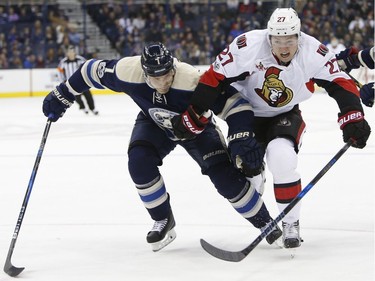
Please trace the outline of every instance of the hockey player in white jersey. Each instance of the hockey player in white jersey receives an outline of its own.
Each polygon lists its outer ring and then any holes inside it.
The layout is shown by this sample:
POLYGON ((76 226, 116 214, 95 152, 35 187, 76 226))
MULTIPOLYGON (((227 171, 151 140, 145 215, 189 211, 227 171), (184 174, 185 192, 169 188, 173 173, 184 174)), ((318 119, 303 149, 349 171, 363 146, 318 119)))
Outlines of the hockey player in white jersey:
MULTIPOLYGON (((258 155, 265 155, 267 166, 273 177, 274 193, 280 212, 301 192, 301 177, 297 169, 297 157, 305 130, 305 124, 299 109, 299 104, 311 97, 314 92, 314 83, 326 90, 329 96, 336 100, 339 108, 338 123, 343 132, 343 139, 346 143, 350 139, 354 140, 353 147, 364 148, 370 133, 370 127, 365 119, 357 88, 348 75, 340 70, 334 54, 316 39, 300 31, 301 23, 296 11, 291 8, 278 8, 273 12, 268 23, 267 29, 250 31, 240 35, 216 57, 215 61, 202 77, 193 95, 189 109, 182 114, 173 118, 172 122, 176 135, 183 136, 195 133, 190 122, 188 127, 184 120, 192 120, 192 114, 197 121, 196 127, 203 128, 200 119, 202 113, 222 98, 221 92, 230 84, 235 87, 252 106, 253 116, 238 115, 234 118, 227 118, 229 129, 228 146, 234 163, 240 169, 253 181, 260 176, 263 158, 258 155)), ((299 202, 283 220, 283 240, 285 248, 298 248, 301 244, 301 240, 299 223, 301 206, 299 202)))

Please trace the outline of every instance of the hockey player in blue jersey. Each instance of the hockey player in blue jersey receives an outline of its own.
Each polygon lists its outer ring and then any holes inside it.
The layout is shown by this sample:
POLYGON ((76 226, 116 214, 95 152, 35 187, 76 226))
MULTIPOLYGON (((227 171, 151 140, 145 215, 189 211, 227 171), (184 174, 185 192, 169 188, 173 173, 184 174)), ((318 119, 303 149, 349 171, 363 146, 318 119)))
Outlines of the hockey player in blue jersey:
MULTIPOLYGON (((362 50, 358 50, 357 48, 352 46, 342 51, 338 54, 336 56, 341 69, 345 70, 345 71, 349 72, 353 69, 357 69, 361 67, 366 67, 370 69, 374 69, 374 47, 369 47, 362 50)), ((369 83, 365 84, 361 87, 360 92, 360 97, 363 104, 369 107, 372 107, 374 103, 374 81, 369 83)))
MULTIPOLYGON (((159 169, 165 157, 178 145, 182 146, 200 167, 203 174, 208 176, 219 193, 228 200, 234 209, 257 228, 264 229, 271 218, 259 194, 246 178, 231 162, 223 136, 213 119, 211 111, 205 112, 199 120, 185 120, 186 124, 194 121, 196 134, 193 138, 178 139, 173 133, 171 121, 172 117, 187 110, 190 99, 201 75, 197 69, 174 58, 162 43, 150 43, 145 46, 141 56, 126 57, 119 60, 88 60, 66 82, 59 85, 45 97, 43 104, 43 113, 53 121, 57 121, 74 102, 75 96, 92 87, 99 88, 108 88, 114 91, 127 93, 141 109, 135 121, 128 150, 128 169, 142 201, 154 222, 153 227, 146 237, 147 242, 151 244, 153 251, 158 251, 173 241, 176 237, 175 224, 171 206, 171 199, 159 169), (203 126, 200 132, 198 123, 203 126)), ((223 93, 223 102, 218 101, 213 108, 213 112, 228 121, 238 114, 251 113, 251 106, 234 91, 229 89, 223 93)), ((270 245, 283 234, 276 226, 266 239, 270 245)), ((229 132, 232 136, 242 131, 240 124, 234 122, 235 126, 229 126, 229 132)), ((261 162, 263 153, 259 146, 259 150, 253 148, 252 154, 261 162)))

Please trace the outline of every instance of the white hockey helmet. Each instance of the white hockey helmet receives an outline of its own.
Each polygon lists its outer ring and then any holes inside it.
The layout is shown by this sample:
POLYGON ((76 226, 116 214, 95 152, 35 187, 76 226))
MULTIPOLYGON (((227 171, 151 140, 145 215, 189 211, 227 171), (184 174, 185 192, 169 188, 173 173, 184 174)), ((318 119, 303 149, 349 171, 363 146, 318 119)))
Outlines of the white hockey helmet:
POLYGON ((296 11, 292 8, 277 8, 272 14, 268 22, 267 27, 269 35, 274 36, 283 36, 292 35, 296 34, 296 35, 300 36, 301 22, 296 11))

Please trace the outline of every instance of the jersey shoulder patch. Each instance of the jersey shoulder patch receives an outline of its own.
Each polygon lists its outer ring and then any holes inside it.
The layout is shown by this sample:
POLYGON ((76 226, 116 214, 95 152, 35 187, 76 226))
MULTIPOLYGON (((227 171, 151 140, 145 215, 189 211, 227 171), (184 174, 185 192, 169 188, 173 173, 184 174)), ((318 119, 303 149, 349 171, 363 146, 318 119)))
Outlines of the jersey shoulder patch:
POLYGON ((329 51, 329 50, 324 44, 320 44, 318 47, 317 51, 316 52, 324 57, 329 51))

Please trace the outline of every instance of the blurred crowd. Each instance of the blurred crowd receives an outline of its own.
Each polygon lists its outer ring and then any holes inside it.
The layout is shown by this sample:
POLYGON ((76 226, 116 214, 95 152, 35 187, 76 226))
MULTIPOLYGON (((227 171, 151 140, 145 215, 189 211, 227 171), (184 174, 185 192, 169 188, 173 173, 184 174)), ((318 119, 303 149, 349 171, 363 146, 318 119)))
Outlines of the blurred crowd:
MULTIPOLYGON (((196 65, 210 64, 219 52, 238 35, 249 30, 266 28, 268 18, 277 5, 278 1, 225 1, 221 2, 207 1, 207 4, 187 3, 165 4, 123 4, 109 3, 87 4, 86 11, 121 56, 139 55, 145 41, 162 41, 178 59, 196 65)), ((88 53, 84 41, 85 35, 77 33, 77 26, 69 22, 69 18, 59 8, 58 4, 27 5, 23 4, 0 5, 0 69, 9 68, 45 68, 56 67, 60 59, 64 57, 66 48, 70 45, 78 46, 81 55, 89 58, 95 55, 88 53)), ((351 46, 362 48, 374 45, 374 1, 352 0, 308 0, 298 2, 296 9, 302 21, 302 30, 318 39, 337 53, 343 48, 351 46)))

